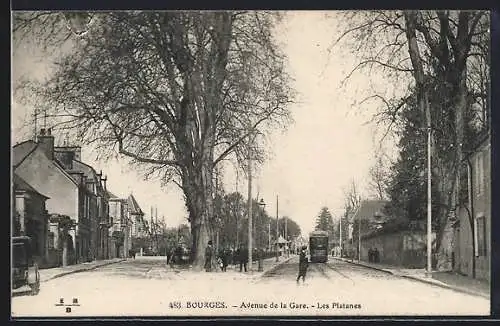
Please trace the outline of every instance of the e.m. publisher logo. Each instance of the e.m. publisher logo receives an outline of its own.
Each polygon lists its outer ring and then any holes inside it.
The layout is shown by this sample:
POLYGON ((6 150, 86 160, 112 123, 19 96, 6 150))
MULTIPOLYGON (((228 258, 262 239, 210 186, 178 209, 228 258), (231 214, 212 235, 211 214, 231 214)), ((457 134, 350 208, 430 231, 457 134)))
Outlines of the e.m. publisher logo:
POLYGON ((66 313, 70 313, 72 312, 72 308, 75 307, 80 306, 78 299, 79 298, 72 298, 71 304, 65 302, 64 298, 60 298, 58 303, 55 304, 55 306, 64 307, 66 313))

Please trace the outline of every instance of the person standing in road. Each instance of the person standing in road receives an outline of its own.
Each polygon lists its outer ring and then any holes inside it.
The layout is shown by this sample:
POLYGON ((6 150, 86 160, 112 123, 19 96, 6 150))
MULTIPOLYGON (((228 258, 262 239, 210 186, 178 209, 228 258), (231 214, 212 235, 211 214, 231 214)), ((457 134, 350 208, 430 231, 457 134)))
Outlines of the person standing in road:
POLYGON ((212 260, 213 252, 212 241, 210 240, 209 239, 208 244, 205 250, 205 268, 206 272, 211 272, 212 268, 212 260))
POLYGON ((248 250, 241 245, 240 244, 239 253, 239 258, 238 256, 239 264, 239 271, 242 272, 243 267, 244 269, 244 271, 247 272, 248 254, 248 250))
POLYGON ((235 265, 234 267, 236 268, 236 264, 237 266, 238 265, 240 260, 241 254, 241 245, 234 251, 233 258, 233 265, 235 265))
POLYGON ((221 255, 221 261, 222 265, 221 268, 223 272, 226 272, 227 270, 229 254, 228 250, 224 249, 223 248, 221 255))
POLYGON ((306 253, 307 247, 305 246, 303 246, 299 257, 299 272, 296 280, 297 284, 299 284, 299 280, 302 276, 302 280, 304 284, 305 280, 305 279, 307 271, 309 264, 308 257, 307 259, 306 253))

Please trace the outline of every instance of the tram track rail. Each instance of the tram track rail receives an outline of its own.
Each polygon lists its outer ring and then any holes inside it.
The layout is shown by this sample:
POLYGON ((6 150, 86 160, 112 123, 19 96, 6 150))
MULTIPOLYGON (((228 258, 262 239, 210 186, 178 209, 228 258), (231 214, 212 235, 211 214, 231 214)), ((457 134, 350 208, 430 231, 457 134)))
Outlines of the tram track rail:
POLYGON ((328 271, 332 271, 339 275, 343 278, 349 280, 354 285, 355 283, 353 279, 341 272, 326 263, 315 263, 311 265, 313 265, 315 270, 318 272, 324 277, 329 280, 335 279, 334 278, 334 276, 329 273, 328 272, 328 271))

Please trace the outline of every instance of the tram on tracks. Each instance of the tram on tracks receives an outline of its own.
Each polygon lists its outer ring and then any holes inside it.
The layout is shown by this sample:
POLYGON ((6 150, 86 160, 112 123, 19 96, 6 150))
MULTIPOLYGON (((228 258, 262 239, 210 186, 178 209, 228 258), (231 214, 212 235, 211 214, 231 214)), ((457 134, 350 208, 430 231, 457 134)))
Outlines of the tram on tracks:
POLYGON ((310 233, 309 238, 309 245, 310 259, 311 263, 326 263, 328 260, 328 242, 329 244, 328 232, 324 231, 317 230, 310 233))

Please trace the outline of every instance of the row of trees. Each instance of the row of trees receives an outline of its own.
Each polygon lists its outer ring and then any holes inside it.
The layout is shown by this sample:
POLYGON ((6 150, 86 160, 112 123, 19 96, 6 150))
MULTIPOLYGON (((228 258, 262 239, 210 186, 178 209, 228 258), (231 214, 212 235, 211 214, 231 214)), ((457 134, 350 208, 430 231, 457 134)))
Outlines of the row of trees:
POLYGON ((287 126, 291 119, 288 107, 294 97, 285 68, 285 58, 273 37, 273 27, 281 18, 280 13, 257 11, 224 11, 208 12, 186 11, 166 12, 117 11, 88 13, 42 12, 17 12, 13 15, 14 49, 23 48, 26 42, 38 45, 39 50, 57 54, 54 62, 50 62, 52 70, 46 81, 37 81, 30 78, 16 84, 16 100, 38 108, 60 133, 67 132, 84 144, 92 145, 103 159, 119 154, 130 159, 146 176, 177 184, 183 192, 190 223, 194 266, 201 269, 204 257, 203 248, 214 233, 214 169, 229 158, 243 168, 248 157, 259 163, 264 158, 263 141, 269 130, 287 126))
POLYGON ((143 248, 147 254, 157 254, 164 255, 180 244, 189 245, 191 242, 191 234, 189 226, 186 224, 182 224, 176 227, 167 227, 163 222, 158 222, 156 227, 148 233, 148 235, 144 237, 136 237, 132 238, 132 249, 137 250, 143 248))
MULTIPOLYGON (((443 232, 457 219, 457 209, 461 204, 459 196, 465 188, 466 182, 460 172, 463 165, 464 154, 472 150, 477 139, 489 129, 490 112, 489 93, 490 87, 489 72, 490 62, 489 51, 490 41, 489 16, 486 11, 370 11, 345 14, 349 25, 337 42, 347 42, 347 46, 360 61, 348 78, 355 72, 378 70, 390 85, 403 85, 398 94, 391 94, 375 91, 360 103, 372 103, 376 100, 380 109, 374 119, 384 129, 398 138, 399 155, 395 162, 383 164, 380 158, 372 170, 372 188, 378 197, 391 200, 388 212, 391 216, 422 221, 426 217, 427 181, 426 157, 427 131, 431 131, 432 157, 432 199, 433 227, 437 234, 438 267, 448 268, 451 256, 449 252, 452 239, 443 232)), ((353 210, 351 201, 345 208, 353 210)), ((470 215, 472 231, 474 224, 470 215)))
MULTIPOLYGON (((237 248, 239 244, 248 245, 248 207, 246 199, 238 192, 234 192, 227 194, 220 192, 216 198, 215 204, 217 221, 216 224, 219 231, 219 246, 227 248, 237 248)), ((285 237, 285 225, 286 223, 287 236, 291 238, 295 237, 301 234, 300 228, 294 220, 288 217, 284 216, 278 218, 278 225, 276 225, 276 217, 269 215, 265 209, 260 207, 257 200, 253 200, 253 243, 255 248, 267 248, 269 244, 269 236, 270 234, 271 246, 276 242, 276 226, 280 235, 285 237)))

